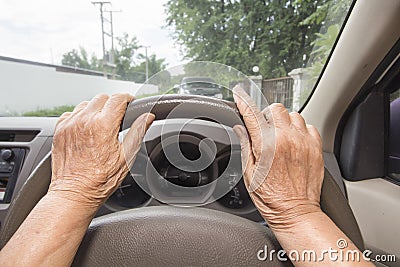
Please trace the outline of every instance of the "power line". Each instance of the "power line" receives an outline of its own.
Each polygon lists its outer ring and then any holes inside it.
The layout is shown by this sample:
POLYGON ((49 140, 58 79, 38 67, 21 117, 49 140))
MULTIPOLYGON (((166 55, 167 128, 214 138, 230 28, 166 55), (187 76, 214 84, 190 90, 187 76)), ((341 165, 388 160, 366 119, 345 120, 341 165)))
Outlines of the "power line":
MULTIPOLYGON (((122 10, 106 10, 104 11, 109 13, 110 20, 109 21, 111 28, 111 34, 110 32, 111 38, 111 51, 110 55, 111 55, 110 59, 110 63, 114 65, 115 63, 115 56, 114 43, 114 39, 113 22, 113 13, 120 12, 122 12, 122 10)), ((115 69, 115 66, 114 67, 115 69)))
POLYGON ((112 5, 111 2, 107 1, 93 1, 95 2, 90 2, 94 5, 99 5, 100 11, 101 26, 102 34, 102 39, 103 63, 103 67, 104 75, 107 76, 106 66, 110 66, 113 70, 113 78, 115 78, 114 76, 115 72, 114 55, 114 45, 113 26, 112 13, 118 11, 107 11, 102 8, 106 5, 112 5), (108 36, 111 40, 111 50, 108 54, 106 49, 105 40, 106 36, 108 36), (104 28, 104 24, 109 22, 110 26, 110 32, 107 32, 104 28), (104 17, 104 12, 108 12, 110 17, 110 19, 109 20, 104 17))

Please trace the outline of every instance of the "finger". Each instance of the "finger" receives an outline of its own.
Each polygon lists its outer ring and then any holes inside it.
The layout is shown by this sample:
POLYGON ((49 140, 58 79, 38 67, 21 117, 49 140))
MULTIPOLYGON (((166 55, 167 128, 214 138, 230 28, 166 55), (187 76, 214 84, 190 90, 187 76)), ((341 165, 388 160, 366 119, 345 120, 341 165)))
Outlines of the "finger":
POLYGON ((74 108, 73 113, 79 113, 81 111, 88 105, 89 101, 83 101, 74 108))
POLYGON ((262 138, 263 130, 267 129, 266 120, 263 115, 259 110, 257 106, 247 93, 240 87, 236 86, 233 90, 234 94, 234 98, 239 111, 243 118, 245 125, 250 136, 251 142, 253 144, 253 148, 256 153, 255 156, 258 157, 261 152, 262 138))
POLYGON ((57 122, 56 127, 62 122, 66 119, 70 117, 72 113, 73 112, 64 112, 59 118, 57 122))
POLYGON ((65 119, 71 115, 73 113, 71 112, 64 112, 59 118, 60 120, 65 119))
POLYGON ((107 118, 112 122, 116 124, 120 125, 123 117, 126 111, 127 106, 134 98, 132 95, 128 94, 114 94, 108 99, 103 108, 102 113, 107 114, 107 118))
POLYGON ((247 187, 251 184, 251 178, 253 174, 252 169, 253 171, 254 163, 254 156, 252 152, 251 143, 249 137, 245 128, 241 125, 236 125, 232 128, 238 137, 240 141, 241 148, 242 170, 242 172, 244 176, 244 180, 247 187))
POLYGON ((122 153, 121 158, 125 160, 125 164, 130 168, 132 165, 137 153, 139 150, 143 139, 147 130, 150 126, 155 118, 154 114, 148 113, 143 114, 133 122, 130 129, 124 138, 122 146, 123 148, 121 152, 122 153))
POLYGON ((100 95, 96 95, 86 106, 84 110, 86 112, 92 113, 93 112, 98 112, 102 110, 105 104, 109 98, 109 96, 105 94, 98 94, 100 95))
POLYGON ((273 120, 275 126, 281 126, 286 127, 290 125, 290 117, 288 112, 284 105, 280 103, 274 103, 269 106, 269 107, 273 120))
POLYGON ((307 132, 307 127, 304 119, 299 113, 295 112, 292 112, 289 114, 290 118, 291 124, 297 129, 303 132, 307 132))
POLYGON ((309 134, 317 141, 318 141, 319 144, 322 148, 322 140, 320 135, 316 127, 312 125, 307 124, 306 127, 309 134))

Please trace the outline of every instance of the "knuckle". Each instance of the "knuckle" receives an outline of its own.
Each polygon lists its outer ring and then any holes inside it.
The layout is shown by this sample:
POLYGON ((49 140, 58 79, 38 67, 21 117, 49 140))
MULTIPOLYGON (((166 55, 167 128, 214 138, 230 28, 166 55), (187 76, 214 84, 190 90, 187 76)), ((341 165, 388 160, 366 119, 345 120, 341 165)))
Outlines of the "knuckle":
POLYGON ((273 103, 269 106, 272 108, 277 110, 282 109, 286 110, 286 107, 281 103, 273 103))
POLYGON ((99 94, 95 96, 92 100, 100 100, 107 99, 110 97, 106 94, 99 94))
POLYGON ((279 103, 275 103, 269 106, 272 113, 278 115, 288 114, 288 112, 286 108, 283 104, 279 103))
POLYGON ((107 94, 101 93, 102 94, 98 94, 94 97, 97 98, 108 98, 109 96, 107 94))
POLYGON ((116 93, 111 96, 111 99, 117 102, 124 102, 128 101, 133 98, 132 97, 130 94, 126 93, 116 93))
POLYGON ((77 108, 81 108, 85 106, 90 102, 88 101, 84 101, 80 103, 75 107, 77 108))
POLYGON ((73 112, 77 112, 82 110, 88 105, 89 101, 84 101, 75 106, 74 110, 73 111, 73 112))
POLYGON ((81 107, 86 105, 90 102, 88 101, 84 101, 80 102, 77 106, 77 107, 81 107))
POLYGON ((294 122, 301 123, 303 127, 304 123, 305 125, 305 121, 304 119, 299 113, 295 112, 290 112, 289 115, 293 123, 294 122))
POLYGON ((308 124, 307 125, 308 130, 313 131, 317 131, 315 126, 308 124))
POLYGON ((55 140, 59 140, 59 139, 64 137, 66 134, 68 127, 68 126, 63 125, 58 127, 57 127, 54 133, 53 139, 55 140))
POLYGON ((290 112, 289 115, 295 117, 300 118, 304 118, 297 112, 290 112))

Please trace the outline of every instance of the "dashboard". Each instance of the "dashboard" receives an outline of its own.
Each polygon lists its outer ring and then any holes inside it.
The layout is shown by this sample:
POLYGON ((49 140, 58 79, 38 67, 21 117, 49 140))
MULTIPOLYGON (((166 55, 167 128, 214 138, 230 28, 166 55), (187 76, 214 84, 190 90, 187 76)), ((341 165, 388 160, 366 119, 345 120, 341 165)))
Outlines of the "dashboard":
MULTIPOLYGON (((155 121, 146 134, 142 146, 130 171, 121 184, 99 210, 96 216, 100 216, 111 213, 129 209, 134 209, 149 206, 172 205, 191 207, 197 206, 231 213, 254 221, 263 223, 264 221, 253 204, 247 192, 241 175, 240 152, 240 143, 232 129, 209 121, 190 119, 172 119, 161 121, 155 121), (204 166, 199 169, 195 166, 204 166)), ((29 176, 39 163, 51 150, 52 139, 57 118, 24 118, 0 118, 0 136, 4 136, 5 132, 14 135, 14 139, 6 138, 0 139, 0 151, 17 151, 19 155, 13 175, 1 191, 8 192, 4 201, 0 201, 0 224, 4 221, 11 201, 18 193, 29 176)), ((120 132, 121 142, 128 131, 120 132)))

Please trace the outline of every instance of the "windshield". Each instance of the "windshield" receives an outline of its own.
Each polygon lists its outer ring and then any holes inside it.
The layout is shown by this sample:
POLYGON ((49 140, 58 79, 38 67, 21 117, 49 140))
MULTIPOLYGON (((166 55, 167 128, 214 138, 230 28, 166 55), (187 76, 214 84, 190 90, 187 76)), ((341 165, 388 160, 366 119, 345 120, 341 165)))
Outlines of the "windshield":
POLYGON ((112 94, 119 92, 128 92, 139 98, 169 93, 199 95, 232 100, 231 88, 239 83, 256 99, 264 96, 268 103, 281 102, 290 110, 298 111, 310 94, 327 60, 352 1, 348 0, 320 0, 312 1, 294 0, 282 1, 278 0, 262 1, 239 0, 235 1, 215 0, 206 1, 174 0, 133 1, 117 0, 92 2, 84 0, 57 1, 51 0, 25 1, 18 0, 2 0, 0 4, 0 31, 2 38, 0 49, 0 71, 2 98, 0 105, 0 116, 58 116, 67 111, 71 111, 79 102, 87 100, 100 93, 112 94), (187 64, 195 61, 207 64, 207 68, 187 64), (254 86, 259 87, 259 94, 251 93, 254 86), (206 62, 219 63, 218 68, 211 64, 206 62))

